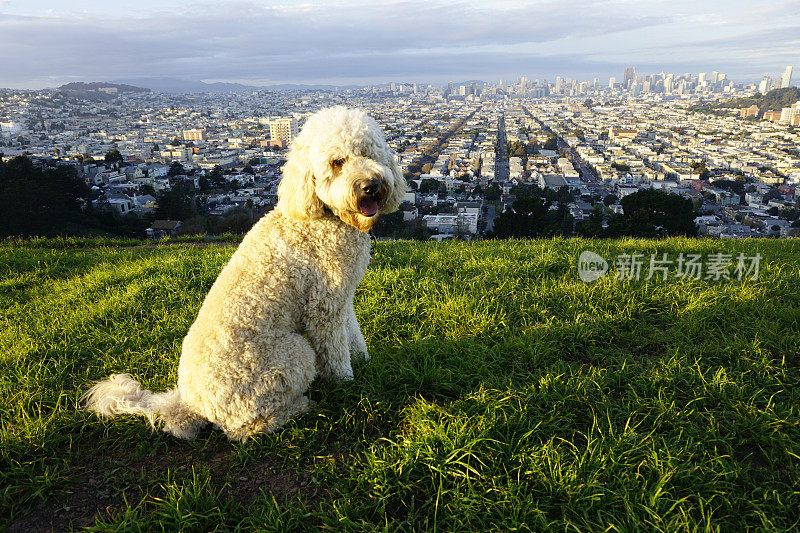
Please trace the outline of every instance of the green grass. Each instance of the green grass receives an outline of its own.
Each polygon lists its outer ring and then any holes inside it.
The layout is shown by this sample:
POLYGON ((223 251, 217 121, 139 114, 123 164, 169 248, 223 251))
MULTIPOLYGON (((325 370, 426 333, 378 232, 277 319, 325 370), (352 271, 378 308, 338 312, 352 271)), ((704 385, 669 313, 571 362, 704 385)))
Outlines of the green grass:
POLYGON ((102 421, 78 408, 78 397, 95 381, 115 372, 131 372, 149 388, 164 389, 175 381, 181 341, 212 282, 236 245, 136 248, 100 241, 62 243, 24 242, 0 247, 0 526, 30 530, 89 526, 101 531, 343 530, 444 531, 519 530, 601 531, 795 530, 800 522, 800 241, 619 240, 593 241, 570 239, 473 243, 377 243, 374 260, 356 295, 356 309, 374 359, 355 364, 355 381, 339 385, 316 381, 309 392, 316 408, 279 431, 241 444, 227 442, 220 431, 209 430, 190 443, 150 430, 144 420, 125 417, 102 421), (578 280, 576 258, 586 248, 610 259, 621 253, 759 253, 764 257, 758 280, 680 280, 620 281, 610 275, 589 285, 578 280))

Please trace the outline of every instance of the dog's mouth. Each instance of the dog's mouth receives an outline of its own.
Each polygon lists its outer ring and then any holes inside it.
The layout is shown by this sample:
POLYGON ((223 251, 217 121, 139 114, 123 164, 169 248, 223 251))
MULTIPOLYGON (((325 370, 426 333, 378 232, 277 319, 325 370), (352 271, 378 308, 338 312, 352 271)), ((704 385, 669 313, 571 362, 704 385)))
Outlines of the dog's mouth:
POLYGON ((359 210, 364 216, 371 217, 375 215, 379 211, 380 207, 380 203, 379 198, 371 196, 364 196, 359 201, 359 210))

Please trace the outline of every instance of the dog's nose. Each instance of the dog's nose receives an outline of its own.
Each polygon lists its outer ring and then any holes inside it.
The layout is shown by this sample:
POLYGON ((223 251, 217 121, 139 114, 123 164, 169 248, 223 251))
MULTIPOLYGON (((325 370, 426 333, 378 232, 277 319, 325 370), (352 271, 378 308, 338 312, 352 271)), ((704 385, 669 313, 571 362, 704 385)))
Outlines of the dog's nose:
POLYGON ((373 178, 371 181, 367 182, 362 186, 362 190, 364 194, 371 195, 377 193, 379 188, 379 184, 378 180, 373 178))

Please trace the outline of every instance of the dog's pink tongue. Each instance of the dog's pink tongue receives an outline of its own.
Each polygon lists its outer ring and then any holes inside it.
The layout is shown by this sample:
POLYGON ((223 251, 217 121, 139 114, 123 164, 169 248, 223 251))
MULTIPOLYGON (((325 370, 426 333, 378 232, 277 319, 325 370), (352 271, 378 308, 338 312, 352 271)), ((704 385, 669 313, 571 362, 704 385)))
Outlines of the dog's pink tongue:
POLYGON ((374 200, 364 200, 360 206, 362 213, 367 216, 371 216, 378 212, 378 202, 374 200))

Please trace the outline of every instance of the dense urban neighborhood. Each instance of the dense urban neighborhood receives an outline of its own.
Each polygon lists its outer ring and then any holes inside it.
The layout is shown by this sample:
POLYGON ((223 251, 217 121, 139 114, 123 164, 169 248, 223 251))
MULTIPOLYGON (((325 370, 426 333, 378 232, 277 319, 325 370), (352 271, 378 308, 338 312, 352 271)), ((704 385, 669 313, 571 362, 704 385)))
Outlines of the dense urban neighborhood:
POLYGON ((3 224, 3 236, 13 235, 108 232, 158 238, 169 235, 241 233, 273 206, 287 149, 309 114, 334 104, 363 108, 381 125, 410 184, 399 213, 384 217, 374 230, 377 237, 431 239, 571 235, 595 236, 683 234, 722 238, 799 236, 800 226, 797 199, 800 192, 800 91, 790 85, 791 70, 775 83, 766 77, 760 84, 736 85, 720 73, 639 75, 627 68, 623 83, 611 78, 608 85, 557 78, 555 83, 524 78, 495 84, 473 81, 442 86, 392 83, 351 89, 169 94, 119 84, 70 84, 53 91, 0 90, 0 151, 7 183, 0 185, 0 198, 17 222, 3 224), (26 210, 25 195, 43 195, 48 177, 26 186, 21 171, 7 170, 25 156, 32 171, 66 170, 86 188, 72 193, 78 209, 93 220, 25 231, 36 210, 26 210))

